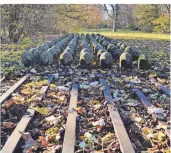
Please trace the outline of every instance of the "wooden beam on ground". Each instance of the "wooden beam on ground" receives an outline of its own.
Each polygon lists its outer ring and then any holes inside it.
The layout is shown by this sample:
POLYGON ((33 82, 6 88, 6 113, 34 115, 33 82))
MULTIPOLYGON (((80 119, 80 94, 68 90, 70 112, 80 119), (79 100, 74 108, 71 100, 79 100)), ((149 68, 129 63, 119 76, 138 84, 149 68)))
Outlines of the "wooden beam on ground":
POLYGON ((132 89, 134 93, 135 91, 135 93, 139 99, 140 99, 144 106, 148 108, 149 107, 154 106, 152 104, 146 97, 139 89, 133 87, 135 86, 133 82, 130 82, 131 89, 132 89))
MULTIPOLYGON (((35 110, 34 110, 30 108, 28 108, 26 112, 21 119, 17 125, 15 129, 10 136, 7 141, 3 148, 2 147, 1 153, 13 153, 15 151, 15 147, 16 148, 18 143, 21 138, 21 133, 20 135, 19 131, 25 131, 28 125, 33 117, 35 113, 35 110)), ((48 85, 44 86, 42 86, 40 93, 42 94, 40 100, 40 102, 43 98, 43 97, 47 90, 54 77, 55 76, 49 76, 48 79, 48 85)))
POLYGON ((148 107, 152 106, 152 103, 149 101, 148 100, 142 92, 138 89, 133 89, 133 90, 135 93, 139 98, 144 105, 144 106, 148 107))
POLYGON ((78 88, 79 84, 80 83, 77 82, 73 83, 71 92, 70 93, 70 101, 68 115, 67 120, 65 133, 63 147, 62 153, 74 153, 75 151, 75 138, 76 124, 76 120, 77 112, 75 110, 77 106, 78 92, 78 88))
POLYGON ((25 81, 28 79, 26 78, 28 78, 32 75, 29 74, 27 74, 23 77, 9 89, 0 97, 0 104, 4 102, 17 88, 25 81))
POLYGON ((151 83, 155 84, 156 87, 157 85, 157 87, 168 95, 170 96, 170 89, 169 89, 156 81, 154 78, 150 78, 148 79, 152 82, 151 83))
POLYGON ((114 106, 113 98, 112 97, 110 93, 109 87, 107 85, 105 80, 104 79, 100 79, 100 82, 104 88, 103 92, 105 97, 106 101, 109 101, 108 105, 107 103, 109 114, 110 112, 110 117, 111 117, 114 128, 114 130, 116 134, 117 138, 119 142, 122 153, 135 153, 134 149, 128 135, 121 118, 118 111, 114 106))
POLYGON ((4 81, 5 80, 5 76, 4 75, 1 79, 0 77, 0 83, 4 81))
MULTIPOLYGON (((154 106, 155 107, 149 100, 148 102, 148 100, 144 94, 138 89, 134 89, 134 85, 135 84, 131 83, 131 87, 136 94, 139 99, 140 99, 143 104, 147 109, 154 106)), ((170 131, 166 129, 165 131, 168 137, 171 138, 170 133, 170 131)), ((158 119, 158 116, 161 114, 152 114, 153 117, 158 119)), ((157 121, 161 124, 167 123, 160 120, 157 121)), ((162 113, 161 115, 163 116, 162 113)))
POLYGON ((19 123, 18 122, 17 126, 10 136, 7 140, 6 144, 4 146, 1 151, 1 153, 13 153, 21 137, 21 133, 20 135, 19 131, 24 131, 32 118, 34 116, 35 112, 36 111, 30 108, 28 108, 26 112, 23 116, 19 123))

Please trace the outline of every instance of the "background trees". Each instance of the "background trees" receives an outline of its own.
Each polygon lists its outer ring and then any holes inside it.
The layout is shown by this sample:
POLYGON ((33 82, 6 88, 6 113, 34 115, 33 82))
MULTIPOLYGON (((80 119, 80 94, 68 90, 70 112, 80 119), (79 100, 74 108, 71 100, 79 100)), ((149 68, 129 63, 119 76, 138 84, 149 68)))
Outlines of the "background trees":
POLYGON ((155 4, 151 5, 137 5, 134 10, 135 23, 138 28, 143 31, 151 32, 155 32, 168 33, 170 32, 170 15, 169 10, 170 12, 170 6, 168 5, 160 5, 155 4))
POLYGON ((101 21, 101 14, 99 8, 94 5, 34 5, 28 4, 30 5, 2 5, 1 8, 1 27, 0 27, 2 38, 1 36, 1 40, 2 40, 8 37, 13 43, 17 42, 21 39, 26 36, 34 35, 42 33, 45 34, 57 34, 61 32, 69 32, 78 31, 80 27, 81 28, 85 27, 90 28, 97 28, 101 21))
POLYGON ((112 28, 113 32, 116 32, 118 28, 125 29, 139 30, 147 32, 151 32, 170 33, 170 4, 166 4, 140 5, 125 5, 121 4, 87 5, 37 5, 28 4, 30 5, 23 4, 25 5, 1 5, 1 24, 0 28, 1 36, 2 43, 4 40, 16 43, 21 40, 25 37, 34 35, 47 34, 54 34, 77 31, 81 28, 98 28, 107 27, 112 28))
POLYGON ((126 29, 124 28, 135 30, 140 30, 146 32, 168 33, 170 32, 170 5, 168 4, 162 4, 140 5, 132 4, 134 5, 118 4, 111 4, 107 5, 106 4, 102 5, 98 5, 103 11, 103 13, 106 13, 107 18, 102 22, 106 22, 108 19, 108 26, 112 25, 113 29, 113 32, 117 31, 117 28, 126 29))
POLYGON ((4 37, 0 39, 2 39, 7 37, 14 43, 18 42, 18 41, 26 36, 35 35, 39 33, 45 33, 49 34, 56 33, 57 31, 57 26, 56 17, 54 13, 54 7, 49 5, 2 5, 1 8, 1 35, 4 37))

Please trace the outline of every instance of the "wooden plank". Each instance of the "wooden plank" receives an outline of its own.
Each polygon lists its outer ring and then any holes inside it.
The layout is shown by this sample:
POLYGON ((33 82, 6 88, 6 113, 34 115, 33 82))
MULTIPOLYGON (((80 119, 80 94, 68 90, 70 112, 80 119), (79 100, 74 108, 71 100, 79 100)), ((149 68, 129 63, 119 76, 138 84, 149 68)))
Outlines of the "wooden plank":
MULTIPOLYGON (((133 89, 133 85, 134 86, 132 82, 131 85, 131 86, 133 90, 136 94, 137 96, 141 101, 144 105, 146 108, 147 106, 147 109, 152 106, 153 106, 151 102, 149 101, 148 100, 144 94, 138 89, 133 89)), ((165 130, 166 133, 169 138, 171 138, 170 133, 170 131, 169 130, 165 130)), ((158 118, 158 115, 161 115, 159 114, 152 114, 153 118, 159 119, 158 118)), ((163 124, 164 124, 164 122, 159 120, 158 121, 158 123, 163 124)))
POLYGON ((75 110, 77 106, 78 92, 78 87, 79 83, 77 82, 76 82, 72 85, 72 89, 70 93, 71 97, 70 96, 70 101, 68 115, 67 120, 65 133, 63 147, 62 153, 74 153, 75 151, 75 136, 76 124, 76 120, 77 112, 73 110, 75 110))
POLYGON ((104 79, 100 79, 100 82, 104 88, 103 91, 105 98, 108 102, 109 99, 109 103, 107 104, 109 113, 110 113, 110 117, 111 117, 114 128, 114 130, 116 134, 117 138, 119 142, 122 153, 135 153, 134 149, 128 135, 121 118, 118 111, 114 106, 113 98, 112 97, 110 93, 109 87, 107 85, 105 80, 104 79))
POLYGON ((134 91, 137 96, 141 101, 144 105, 146 107, 151 107, 152 105, 153 104, 149 101, 148 100, 144 94, 138 89, 134 88, 134 86, 135 86, 133 82, 130 82, 130 86, 133 91, 133 93, 134 91))
POLYGON ((0 77, 0 83, 4 81, 5 80, 5 76, 4 75, 1 79, 0 77))
POLYGON ((144 105, 144 106, 148 107, 152 106, 151 102, 149 101, 148 100, 142 92, 138 89, 133 89, 133 90, 139 98, 144 105))
POLYGON ((21 137, 21 133, 20 135, 19 131, 24 131, 31 120, 35 113, 35 110, 34 110, 30 108, 28 108, 26 112, 20 121, 17 125, 17 126, 13 132, 8 139, 6 143, 3 148, 2 147, 1 153, 13 153, 21 137))
MULTIPOLYGON (((28 125, 33 117, 35 113, 35 110, 34 110, 30 108, 28 108, 26 112, 22 118, 17 125, 17 126, 13 132, 8 139, 6 143, 3 148, 2 147, 1 153, 13 153, 18 143, 21 138, 21 133, 20 135, 19 131, 25 131, 28 125)), ((49 76, 48 79, 48 85, 46 86, 42 86, 40 93, 42 94, 41 99, 40 97, 40 102, 43 98, 43 94, 46 93, 47 90, 50 84, 54 77, 55 76, 49 76)))
POLYGON ((155 85, 156 86, 161 90, 166 93, 166 94, 170 96, 170 89, 169 89, 156 81, 154 78, 150 78, 148 79, 152 82, 150 83, 154 83, 155 85))
POLYGON ((27 74, 23 77, 16 83, 8 90, 0 97, 0 104, 4 102, 17 88, 25 81, 26 81, 26 79, 32 75, 29 74, 27 74))

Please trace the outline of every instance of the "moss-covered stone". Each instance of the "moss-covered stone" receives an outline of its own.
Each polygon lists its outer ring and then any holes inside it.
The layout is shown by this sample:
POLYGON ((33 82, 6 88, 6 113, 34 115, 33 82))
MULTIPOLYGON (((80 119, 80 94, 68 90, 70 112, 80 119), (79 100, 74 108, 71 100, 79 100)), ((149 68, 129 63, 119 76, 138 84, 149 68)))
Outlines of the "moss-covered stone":
POLYGON ((120 49, 124 50, 127 46, 124 44, 123 43, 120 47, 120 49))
POLYGON ((36 48, 34 48, 30 50, 31 55, 32 57, 31 56, 32 60, 32 64, 35 65, 39 64, 40 61, 39 56, 39 50, 36 48))
POLYGON ((93 55, 91 53, 87 52, 82 52, 80 56, 80 65, 91 65, 93 60, 93 55))
POLYGON ((27 51, 25 51, 21 56, 21 62, 23 63, 25 67, 28 67, 32 65, 32 57, 31 52, 27 51))
POLYGON ((42 53, 40 57, 41 64, 44 65, 49 65, 53 64, 53 55, 48 51, 46 51, 42 53))
POLYGON ((125 47, 125 51, 131 54, 132 55, 132 59, 133 61, 137 61, 140 53, 139 52, 136 48, 131 47, 127 47, 126 49, 125 47))
POLYGON ((100 49, 97 53, 97 61, 101 60, 100 59, 101 54, 105 52, 108 52, 104 49, 100 49))
POLYGON ((103 49, 103 47, 99 44, 98 44, 94 46, 94 53, 97 54, 97 52, 101 49, 103 49))
POLYGON ((101 66, 103 68, 111 67, 112 66, 113 58, 112 60, 112 55, 108 52, 103 52, 100 57, 99 66, 101 66))
POLYGON ((121 69, 124 68, 132 68, 132 58, 131 54, 127 53, 129 52, 125 52, 121 54, 119 61, 119 66, 121 69))
POLYGON ((72 55, 68 52, 63 52, 60 56, 60 64, 64 65, 68 65, 72 63, 73 59, 72 55))
POLYGON ((150 69, 149 68, 151 64, 151 58, 146 54, 147 55, 144 54, 140 54, 138 60, 138 68, 144 70, 150 69))
POLYGON ((69 52, 73 57, 74 53, 73 49, 69 48, 67 48, 63 51, 65 52, 69 52))
POLYGON ((133 49, 133 48, 129 46, 125 48, 126 53, 127 52, 131 52, 133 49))
POLYGON ((117 42, 116 46, 120 47, 122 44, 121 42, 117 42))
POLYGON ((80 53, 80 55, 84 52, 89 52, 90 54, 90 50, 87 48, 83 48, 80 53))
POLYGON ((107 48, 107 51, 112 54, 116 51, 117 47, 112 44, 109 44, 107 48))

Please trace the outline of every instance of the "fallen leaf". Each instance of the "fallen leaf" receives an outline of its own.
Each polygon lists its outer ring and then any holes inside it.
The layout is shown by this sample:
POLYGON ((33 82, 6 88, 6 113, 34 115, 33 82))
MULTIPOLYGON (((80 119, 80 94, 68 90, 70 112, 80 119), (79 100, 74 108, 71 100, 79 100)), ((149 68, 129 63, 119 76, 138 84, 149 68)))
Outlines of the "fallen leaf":
POLYGON ((156 74, 150 74, 149 77, 152 78, 156 76, 156 74))
POLYGON ((75 109, 78 113, 82 114, 83 112, 83 108, 82 107, 78 107, 75 109))
POLYGON ((16 126, 16 124, 12 122, 3 122, 3 127, 9 129, 14 128, 12 127, 16 126))
POLYGON ((57 135, 57 131, 58 131, 57 127, 53 128, 51 128, 47 130, 46 131, 45 133, 49 136, 56 136, 57 135))
POLYGON ((58 133, 55 138, 57 140, 61 139, 60 138, 60 135, 58 133))
POLYGON ((86 138, 83 136, 79 136, 79 139, 84 140, 86 138))
POLYGON ((16 95, 18 96, 12 97, 12 99, 15 103, 19 103, 23 104, 24 102, 24 97, 20 95, 16 95))
POLYGON ((52 88, 56 88, 56 85, 54 84, 50 84, 50 86, 48 87, 52 88))
POLYGON ((134 119, 138 124, 142 124, 146 121, 141 117, 135 117, 134 119))
POLYGON ((91 87, 88 85, 84 84, 80 84, 80 88, 83 89, 89 89, 91 87))
POLYGON ((50 92, 48 95, 51 97, 55 97, 56 99, 55 92, 50 92))
POLYGON ((30 133, 29 132, 25 132, 19 131, 19 132, 24 140, 26 141, 30 139, 33 139, 30 133))
POLYGON ((102 138, 102 141, 105 142, 111 140, 113 138, 114 134, 109 132, 109 133, 102 138))
POLYGON ((101 127, 105 125, 104 119, 101 119, 95 122, 92 122, 93 127, 94 126, 98 126, 97 125, 101 126, 101 127))
POLYGON ((85 142, 86 141, 83 141, 79 143, 79 147, 81 148, 85 148, 87 146, 85 142))
POLYGON ((57 101, 60 100, 60 102, 64 102, 66 97, 65 96, 64 94, 63 96, 59 96, 57 97, 57 101))
POLYGON ((9 108, 11 105, 15 103, 13 99, 12 99, 10 100, 9 100, 7 105, 9 105, 7 107, 9 108))
POLYGON ((46 121, 48 122, 52 122, 56 120, 57 118, 53 115, 50 116, 45 118, 46 121))
POLYGON ((113 94, 113 98, 116 98, 118 96, 119 90, 115 90, 113 94))
POLYGON ((94 138, 96 137, 91 134, 92 133, 86 132, 84 135, 84 137, 88 139, 90 141, 95 141, 93 142, 98 143, 98 139, 94 138))
POLYGON ((95 87, 99 84, 98 81, 93 82, 89 83, 89 84, 91 87, 95 87))
POLYGON ((44 147, 46 148, 48 146, 48 142, 47 142, 45 137, 43 136, 39 136, 38 142, 44 147))
POLYGON ((93 105, 94 109, 95 110, 101 109, 99 108, 103 105, 99 104, 93 105))
POLYGON ((46 115, 48 115, 49 111, 48 108, 44 107, 38 108, 40 107, 30 107, 41 114, 46 115))
POLYGON ((63 86, 57 86, 57 88, 61 91, 69 91, 70 89, 70 88, 63 86))
POLYGON ((150 106, 152 107, 148 107, 148 113, 151 114, 155 113, 158 114, 163 114, 164 111, 163 108, 157 108, 154 106, 150 106))

